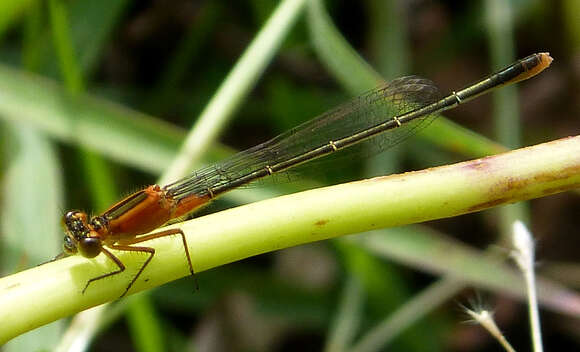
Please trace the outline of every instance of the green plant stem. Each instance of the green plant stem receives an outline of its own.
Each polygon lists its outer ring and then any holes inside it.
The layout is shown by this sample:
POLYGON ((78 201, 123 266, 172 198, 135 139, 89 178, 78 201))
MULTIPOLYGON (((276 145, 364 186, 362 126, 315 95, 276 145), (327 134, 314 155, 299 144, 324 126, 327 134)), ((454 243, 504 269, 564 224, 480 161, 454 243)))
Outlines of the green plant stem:
MULTIPOLYGON (((481 159, 425 170, 377 178, 308 191, 255 203, 173 225, 181 229, 186 235, 194 269, 200 272, 252 256, 297 245, 370 230, 454 216, 477 211, 499 205, 543 196, 580 187, 580 135, 481 159)), ((137 267, 143 263, 143 258, 133 253, 118 253, 118 257, 130 268, 124 273, 95 283, 82 295, 81 290, 89 279, 115 268, 103 254, 91 261, 76 255, 0 279, 0 309, 7 324, 0 331, 0 343, 31 329, 74 313, 119 298, 137 267)), ((156 254, 148 267, 130 291, 131 294, 189 275, 180 238, 165 237, 151 241, 150 245, 156 247, 156 254)))

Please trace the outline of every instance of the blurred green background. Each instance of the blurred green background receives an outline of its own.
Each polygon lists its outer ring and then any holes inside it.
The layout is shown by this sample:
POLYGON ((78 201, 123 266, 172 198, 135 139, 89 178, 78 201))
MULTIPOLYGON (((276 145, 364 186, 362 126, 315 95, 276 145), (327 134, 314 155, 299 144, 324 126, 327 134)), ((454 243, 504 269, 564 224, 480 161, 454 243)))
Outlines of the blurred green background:
MULTIPOLYGON (((413 74, 429 78, 445 93, 456 90, 521 57, 548 50, 555 59, 551 68, 532 80, 458 107, 406 142, 377 157, 317 164, 297 181, 233 192, 202 211, 208 212, 319 185, 447 164, 577 134, 580 129, 580 2, 573 0, 398 1, 394 0, 334 1, 218 1, 22 0, 0 2, 0 202, 0 264, 4 275, 36 265, 59 254, 62 236, 59 217, 67 209, 77 208, 100 213, 121 196, 157 181, 170 164, 187 134, 212 101, 218 112, 209 119, 218 124, 195 164, 199 166, 260 143, 387 79, 413 74), (249 73, 226 99, 227 108, 215 98, 234 66, 249 73), (238 60, 260 32, 274 36, 270 47, 254 48, 247 60, 259 68, 246 68, 238 60), (287 17, 285 24, 267 22, 274 12, 287 17)), ((289 351, 293 350, 496 351, 499 347, 479 326, 462 324, 467 318, 458 306, 478 299, 495 311, 498 324, 517 350, 530 350, 525 304, 496 290, 473 290, 473 285, 455 282, 440 286, 440 271, 461 273, 462 268, 445 268, 445 252, 429 253, 428 246, 446 244, 454 254, 477 260, 485 247, 494 246, 507 258, 509 226, 517 218, 527 222, 538 241, 539 272, 573 290, 580 287, 578 194, 568 193, 474 214, 368 235, 406 240, 397 253, 374 251, 361 240, 336 240, 271 253, 198 274, 199 292, 191 279, 182 279, 135 299, 117 303, 89 334, 90 351, 289 351), (368 337, 379 323, 388 319, 398 328, 368 337), (404 307, 419 307, 412 313, 399 311, 404 307)), ((580 346, 579 319, 548 309, 541 311, 546 350, 575 350, 580 346)), ((53 350, 60 343, 68 321, 61 321, 19 337, 3 348, 7 351, 53 350)), ((476 281, 486 283, 486 265, 481 262, 476 281)))

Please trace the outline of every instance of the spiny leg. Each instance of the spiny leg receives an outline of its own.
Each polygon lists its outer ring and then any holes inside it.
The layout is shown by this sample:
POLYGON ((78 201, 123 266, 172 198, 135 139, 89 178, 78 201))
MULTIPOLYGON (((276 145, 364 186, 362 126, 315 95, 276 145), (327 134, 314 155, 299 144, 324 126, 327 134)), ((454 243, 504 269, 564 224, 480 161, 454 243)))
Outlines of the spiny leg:
MULTIPOLYGON (((110 245, 109 248, 122 251, 137 252, 146 252, 150 254, 148 258, 145 262, 141 267, 128 286, 120 297, 123 297, 128 291, 131 287, 155 254, 155 249, 148 247, 133 247, 129 245, 110 245)), ((89 280, 82 291, 83 294, 91 283, 105 278, 111 276, 118 274, 126 270, 126 268, 119 258, 103 247, 102 250, 119 268, 118 270, 98 276, 89 280)))
POLYGON ((196 289, 198 289, 198 285, 193 268, 185 235, 181 229, 170 229, 151 234, 134 238, 129 241, 122 241, 123 245, 114 245, 114 248, 129 251, 134 251, 147 252, 151 253, 150 257, 145 262, 131 282, 123 295, 125 295, 129 289, 134 283, 149 263, 155 252, 154 248, 146 247, 133 247, 132 245, 158 238, 175 235, 180 235, 182 239, 183 245, 188 263, 189 270, 195 281, 196 289), (121 246, 124 248, 119 248, 121 246))
MULTIPOLYGON (((142 273, 155 254, 155 249, 150 247, 136 247, 132 245, 154 239, 178 234, 181 236, 188 263, 189 268, 191 275, 195 278, 195 274, 193 269, 185 235, 180 229, 171 229, 139 237, 124 241, 120 244, 115 244, 109 245, 109 248, 121 251, 136 252, 145 252, 150 254, 145 262, 140 268, 120 297, 124 297, 129 290, 142 273)), ((123 272, 126 268, 119 258, 103 247, 102 250, 119 268, 118 270, 98 276, 89 280, 82 291, 83 294, 91 283, 123 272)), ((197 280, 195 280, 196 286, 197 289, 197 280)))
POLYGON ((130 241, 129 243, 123 242, 130 245, 151 240, 154 239, 178 234, 181 236, 184 248, 188 263, 188 265, 191 275, 194 276, 195 274, 193 269, 188 247, 186 239, 184 234, 181 229, 170 229, 143 236, 141 236, 130 241))
POLYGON ((105 278, 111 276, 118 274, 122 272, 126 269, 125 265, 121 262, 122 261, 105 248, 101 248, 102 252, 103 252, 118 266, 119 270, 118 270, 108 273, 89 279, 82 291, 82 294, 84 294, 88 287, 91 283, 105 278))
MULTIPOLYGON (((119 245, 115 244, 108 247, 117 250, 131 252, 145 252, 150 254, 144 263, 140 268, 127 287, 120 297, 125 296, 129 290, 144 270, 151 260, 155 254, 155 249, 150 247, 136 247, 129 245, 119 245)), ((133 242, 130 244, 137 243, 139 242, 133 242)))

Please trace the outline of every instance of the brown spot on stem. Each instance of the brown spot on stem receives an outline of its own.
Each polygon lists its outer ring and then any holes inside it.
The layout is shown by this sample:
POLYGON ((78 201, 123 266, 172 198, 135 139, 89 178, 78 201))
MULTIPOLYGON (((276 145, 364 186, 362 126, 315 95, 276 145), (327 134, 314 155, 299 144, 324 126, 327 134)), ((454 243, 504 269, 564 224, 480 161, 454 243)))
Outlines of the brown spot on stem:
POLYGON ((317 220, 319 221, 315 222, 315 225, 318 226, 322 226, 326 225, 329 221, 330 220, 317 220))

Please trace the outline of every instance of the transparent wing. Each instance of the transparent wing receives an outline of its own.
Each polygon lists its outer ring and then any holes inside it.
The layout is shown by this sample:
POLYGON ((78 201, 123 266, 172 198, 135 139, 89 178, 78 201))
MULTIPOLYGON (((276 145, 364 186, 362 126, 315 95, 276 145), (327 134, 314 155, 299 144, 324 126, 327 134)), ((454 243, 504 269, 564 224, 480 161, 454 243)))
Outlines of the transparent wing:
MULTIPOLYGON (((177 199, 183 198, 193 193, 201 196, 209 194, 212 189, 219 188, 251 173, 294 158, 316 148, 326 145, 331 141, 336 141, 390 120, 397 116, 434 102, 439 98, 439 92, 432 81, 412 76, 396 79, 357 97, 268 141, 241 152, 217 164, 198 170, 186 177, 164 187, 170 195, 177 199)), ((432 117, 429 115, 420 117, 393 129, 372 137, 356 146, 367 154, 374 154, 392 147, 415 133, 430 122, 432 117)))

